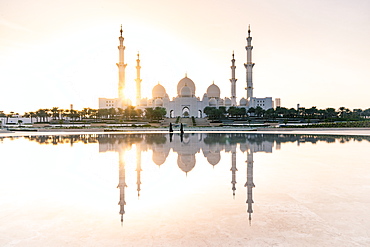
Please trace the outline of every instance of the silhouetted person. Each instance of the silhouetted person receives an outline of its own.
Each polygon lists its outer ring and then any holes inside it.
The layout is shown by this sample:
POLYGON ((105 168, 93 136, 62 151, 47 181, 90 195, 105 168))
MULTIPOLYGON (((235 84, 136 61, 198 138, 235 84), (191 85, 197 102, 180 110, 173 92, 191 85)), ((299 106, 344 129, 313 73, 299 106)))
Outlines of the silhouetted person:
POLYGON ((169 128, 169 132, 172 133, 173 132, 172 123, 170 122, 169 128))

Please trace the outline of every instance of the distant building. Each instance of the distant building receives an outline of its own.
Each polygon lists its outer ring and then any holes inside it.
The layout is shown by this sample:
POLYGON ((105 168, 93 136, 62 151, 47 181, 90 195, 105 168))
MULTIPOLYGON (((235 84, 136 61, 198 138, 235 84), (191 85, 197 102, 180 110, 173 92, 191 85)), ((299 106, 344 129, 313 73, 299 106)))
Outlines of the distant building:
POLYGON ((280 98, 276 98, 275 101, 275 108, 280 107, 281 107, 281 99, 280 98))

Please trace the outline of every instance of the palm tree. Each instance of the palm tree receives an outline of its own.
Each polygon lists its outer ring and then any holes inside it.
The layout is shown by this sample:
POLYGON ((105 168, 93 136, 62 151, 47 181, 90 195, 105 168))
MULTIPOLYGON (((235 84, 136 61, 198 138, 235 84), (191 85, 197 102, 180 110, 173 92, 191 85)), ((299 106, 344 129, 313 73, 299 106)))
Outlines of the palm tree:
POLYGON ((38 109, 40 110, 36 111, 37 117, 39 118, 39 122, 46 122, 47 120, 48 115, 49 117, 48 111, 50 110, 46 109, 38 109))
POLYGON ((114 118, 116 114, 116 112, 115 108, 111 107, 113 108, 109 108, 108 111, 109 118, 114 118))
POLYGON ((250 107, 248 110, 248 113, 251 114, 255 114, 256 110, 254 107, 250 107))
POLYGON ((346 109, 345 107, 340 107, 339 110, 340 114, 339 112, 341 118, 344 118, 344 116, 346 109))
POLYGON ((58 114, 61 120, 63 121, 64 119, 64 111, 66 110, 62 109, 58 109, 58 114))
POLYGON ((137 116, 141 118, 143 114, 143 111, 140 109, 136 109, 137 115, 137 116))
POLYGON ((59 114, 58 107, 54 107, 51 109, 52 115, 53 120, 56 120, 58 118, 59 120, 59 114))
POLYGON ((264 114, 265 110, 259 106, 258 105, 255 109, 255 114, 256 112, 257 117, 260 117, 264 114))
POLYGON ((324 118, 332 118, 337 117, 337 113, 334 108, 327 108, 325 109, 324 118))
POLYGON ((362 116, 362 111, 363 113, 362 109, 354 109, 353 112, 355 116, 355 118, 361 118, 362 116))
POLYGON ((144 113, 146 118, 152 120, 154 116, 154 109, 152 108, 145 108, 145 109, 144 113))

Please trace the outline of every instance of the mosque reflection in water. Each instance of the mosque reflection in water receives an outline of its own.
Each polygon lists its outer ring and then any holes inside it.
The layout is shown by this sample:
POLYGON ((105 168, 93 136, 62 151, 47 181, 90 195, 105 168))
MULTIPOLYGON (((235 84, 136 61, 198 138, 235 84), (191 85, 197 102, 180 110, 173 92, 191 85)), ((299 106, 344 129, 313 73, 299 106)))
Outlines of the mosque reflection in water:
POLYGON ((126 202, 125 197, 126 183, 125 152, 131 149, 131 145, 136 145, 136 189, 139 197, 141 192, 142 153, 152 149, 153 154, 152 159, 155 164, 159 166, 164 164, 171 150, 177 154, 177 166, 187 175, 196 166, 196 154, 202 152, 208 163, 214 166, 220 162, 221 158, 221 152, 231 153, 231 192, 234 197, 236 192, 237 153, 241 153, 246 156, 245 164, 241 164, 247 166, 245 183, 246 191, 246 205, 250 222, 252 218, 253 208, 253 189, 255 186, 253 179, 253 154, 259 152, 272 153, 273 149, 279 150, 282 143, 295 143, 298 145, 305 142, 314 143, 321 141, 328 143, 337 142, 344 143, 353 140, 360 141, 365 140, 369 141, 370 137, 362 136, 331 136, 268 134, 251 134, 231 133, 227 134, 205 133, 182 134, 110 134, 88 135, 52 136, 31 136, 26 138, 32 141, 36 141, 42 144, 48 144, 69 143, 72 145, 77 142, 90 143, 99 143, 99 152, 117 152, 119 155, 119 180, 117 188, 120 190, 119 202, 121 221, 122 223, 126 202), (236 152, 238 147, 241 152, 236 152))
POLYGON ((202 152, 208 163, 214 166, 218 164, 221 158, 220 151, 231 152, 231 175, 232 193, 235 197, 236 185, 236 172, 238 171, 236 161, 237 145, 240 144, 240 150, 246 154, 247 172, 245 186, 247 189, 247 212, 251 221, 253 197, 252 190, 255 186, 253 180, 253 153, 258 152, 272 152, 273 142, 264 140, 261 135, 250 136, 235 134, 207 134, 201 133, 199 134, 193 134, 175 135, 171 134, 135 135, 113 135, 101 136, 99 139, 99 152, 115 151, 119 153, 119 180, 118 187, 120 191, 120 198, 119 202, 120 208, 121 221, 123 221, 123 215, 126 213, 124 208, 126 204, 125 197, 126 180, 125 161, 125 152, 132 144, 136 144, 136 156, 137 188, 138 196, 140 195, 141 175, 142 168, 141 165, 141 158, 142 152, 152 148, 153 154, 153 162, 159 166, 165 162, 171 150, 177 154, 177 165, 185 174, 189 173, 196 165, 196 154, 202 152))

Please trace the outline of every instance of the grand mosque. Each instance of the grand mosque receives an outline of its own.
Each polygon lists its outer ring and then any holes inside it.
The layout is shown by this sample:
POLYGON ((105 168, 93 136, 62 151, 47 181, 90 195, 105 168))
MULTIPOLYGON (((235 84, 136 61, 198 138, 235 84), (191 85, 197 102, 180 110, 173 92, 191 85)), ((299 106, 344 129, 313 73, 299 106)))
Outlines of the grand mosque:
MULTIPOLYGON (((236 94, 235 61, 233 52, 231 63, 231 93, 230 97, 221 98, 220 89, 216 84, 212 83, 207 89, 201 98, 196 96, 196 84, 187 75, 178 82, 177 87, 177 96, 171 99, 167 93, 165 87, 159 83, 152 88, 152 98, 141 98, 141 84, 140 71, 141 70, 139 53, 137 56, 136 75, 137 73, 136 84, 136 108, 144 110, 145 108, 164 107, 167 113, 166 117, 184 117, 186 116, 203 117, 207 116, 203 113, 205 107, 218 107, 222 106, 228 108, 232 106, 246 108, 246 109, 260 107, 266 110, 270 108, 274 108, 274 103, 271 97, 258 98, 253 96, 253 68, 255 64, 252 61, 252 51, 253 47, 251 44, 252 40, 250 26, 248 31, 246 51, 247 53, 247 60, 244 65, 246 70, 246 96, 237 101, 236 94)), ((129 100, 125 99, 123 92, 125 85, 125 70, 127 65, 124 61, 124 55, 125 47, 123 44, 124 38, 122 35, 122 25, 121 27, 119 41, 120 43, 118 47, 119 51, 119 62, 117 63, 119 75, 118 92, 118 98, 111 99, 107 98, 99 98, 99 109, 110 108, 124 108, 130 104, 129 100)), ((280 99, 276 99, 276 106, 280 106, 280 99)))

